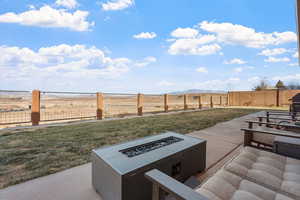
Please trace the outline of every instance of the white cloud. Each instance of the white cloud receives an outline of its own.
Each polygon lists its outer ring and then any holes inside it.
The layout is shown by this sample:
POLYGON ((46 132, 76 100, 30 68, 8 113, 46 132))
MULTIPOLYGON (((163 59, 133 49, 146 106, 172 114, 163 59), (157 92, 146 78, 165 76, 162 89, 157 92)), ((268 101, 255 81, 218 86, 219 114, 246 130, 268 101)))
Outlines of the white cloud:
POLYGON ((284 53, 288 52, 288 50, 284 48, 275 48, 273 49, 266 49, 260 52, 258 55, 268 56, 272 56, 284 54, 284 53))
POLYGON ((133 38, 138 39, 152 39, 156 37, 157 36, 156 33, 152 32, 144 32, 137 34, 133 36, 133 38))
POLYGON ((261 78, 257 76, 255 76, 250 78, 249 77, 248 82, 257 82, 261 80, 261 78))
POLYGON ((171 43, 169 47, 168 52, 168 53, 172 55, 209 55, 214 54, 220 51, 221 50, 221 46, 215 43, 213 44, 208 44, 216 41, 216 37, 213 35, 203 35, 199 34, 198 30, 190 28, 178 28, 172 32, 171 35, 173 38, 166 40, 171 43))
POLYGON ((224 80, 220 80, 216 79, 217 80, 212 80, 200 82, 193 83, 192 86, 198 89, 212 90, 221 89, 227 89, 231 88, 235 85, 239 83, 240 83, 240 78, 234 77, 233 78, 229 78, 224 80))
POLYGON ((244 67, 240 67, 234 68, 233 72, 234 71, 236 73, 240 73, 244 71, 245 70, 250 70, 255 68, 252 66, 246 66, 244 67))
POLYGON ((162 80, 164 81, 160 81, 158 84, 158 86, 167 87, 173 86, 176 85, 172 82, 168 82, 170 81, 162 80))
POLYGON ((298 58, 299 57, 299 53, 297 52, 296 51, 293 55, 294 58, 298 58))
POLYGON ((300 74, 291 74, 293 75, 280 76, 276 76, 272 78, 272 80, 277 81, 277 80, 286 81, 299 81, 300 79, 300 74))
POLYGON ((171 35, 172 36, 178 38, 194 38, 198 35, 199 31, 195 29, 191 28, 178 28, 172 32, 171 35))
POLYGON ((299 66, 299 63, 290 63, 289 66, 299 66))
POLYGON ((267 58, 269 59, 266 59, 263 61, 272 63, 281 62, 288 62, 291 60, 287 57, 284 57, 278 58, 270 56, 270 57, 267 58))
POLYGON ((255 29, 240 25, 229 23, 217 23, 204 21, 199 24, 200 28, 205 31, 216 34, 218 41, 223 43, 237 45, 241 45, 252 48, 263 48, 269 45, 276 45, 293 42, 297 42, 297 35, 293 32, 280 32, 282 33, 276 32, 270 33, 256 32, 255 29))
POLYGON ((55 9, 47 5, 46 5, 38 9, 32 9, 19 14, 11 12, 0 15, 0 23, 14 23, 27 26, 47 27, 50 28, 68 28, 75 31, 87 31, 95 24, 92 22, 88 22, 87 19, 89 12, 85 11, 77 10, 73 13, 69 12, 64 9, 55 9))
POLYGON ((238 58, 234 58, 234 59, 228 61, 224 61, 224 64, 237 64, 241 65, 242 64, 246 64, 247 62, 243 60, 238 58))
POLYGON ((200 67, 196 69, 197 72, 204 73, 208 73, 208 72, 207 68, 203 67, 200 67))
POLYGON ((125 9, 134 5, 134 0, 115 0, 113 1, 109 1, 105 3, 102 4, 102 9, 106 11, 110 11, 121 10, 125 9))
MULTIPOLYGON (((64 44, 60 44, 62 45, 41 48, 36 51, 27 48, 0 46, 0 78, 13 80, 22 78, 35 79, 34 77, 53 79, 53 77, 71 80, 81 80, 85 78, 104 79, 116 78, 129 71, 137 62, 124 57, 114 58, 109 57, 101 50, 95 47, 88 47, 84 45, 74 45, 72 46, 64 44)), ((154 62, 154 57, 150 57, 143 59, 148 62, 154 62)))
POLYGON ((157 62, 157 59, 154 57, 150 56, 145 58, 141 61, 136 62, 135 66, 140 67, 144 67, 150 64, 157 62))
POLYGON ((168 50, 168 52, 172 55, 180 55, 178 54, 185 55, 207 55, 214 54, 222 49, 221 48, 218 44, 207 44, 212 42, 216 39, 215 36, 211 35, 205 35, 195 38, 186 38, 176 39, 170 46, 168 50), (206 44, 208 45, 203 45, 206 44))
POLYGON ((78 6, 78 2, 75 0, 57 0, 55 3, 56 5, 64 7, 69 9, 73 9, 77 7, 78 6))

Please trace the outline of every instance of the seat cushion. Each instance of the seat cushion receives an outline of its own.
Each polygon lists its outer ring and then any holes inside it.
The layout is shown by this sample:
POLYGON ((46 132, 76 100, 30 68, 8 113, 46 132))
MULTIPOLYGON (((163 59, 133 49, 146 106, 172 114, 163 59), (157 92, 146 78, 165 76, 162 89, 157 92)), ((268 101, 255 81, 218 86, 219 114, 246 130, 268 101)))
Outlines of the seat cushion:
POLYGON ((260 150, 249 147, 246 147, 236 158, 224 167, 224 169, 241 177, 243 177, 251 181, 265 186, 272 189, 279 190, 295 195, 300 197, 300 161, 283 156, 278 155, 273 153, 260 150))
POLYGON ((281 194, 275 192, 269 189, 257 184, 244 179, 236 175, 225 170, 221 170, 217 173, 198 189, 196 191, 206 197, 210 200, 291 200, 291 198, 281 194))

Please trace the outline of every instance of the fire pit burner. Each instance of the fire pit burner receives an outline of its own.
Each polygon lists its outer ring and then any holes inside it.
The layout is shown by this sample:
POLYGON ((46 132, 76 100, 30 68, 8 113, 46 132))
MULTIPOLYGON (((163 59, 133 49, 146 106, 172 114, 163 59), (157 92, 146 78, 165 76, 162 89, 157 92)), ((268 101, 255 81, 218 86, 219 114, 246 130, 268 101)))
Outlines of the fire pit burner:
POLYGON ((148 152, 165 146, 170 145, 174 143, 182 141, 183 139, 177 137, 171 136, 159 140, 147 143, 129 148, 121 150, 119 151, 124 154, 128 157, 134 157, 148 152))

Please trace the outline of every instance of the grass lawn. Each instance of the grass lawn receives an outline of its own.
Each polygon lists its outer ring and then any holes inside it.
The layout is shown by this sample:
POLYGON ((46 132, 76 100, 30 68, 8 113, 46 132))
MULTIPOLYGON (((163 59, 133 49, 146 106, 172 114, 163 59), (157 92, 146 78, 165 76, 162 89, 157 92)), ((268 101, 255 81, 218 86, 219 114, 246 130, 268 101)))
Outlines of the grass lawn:
POLYGON ((200 111, 143 117, 127 119, 107 121, 102 121, 91 123, 84 123, 71 125, 43 128, 32 130, 25 130, 14 133, 8 132, 0 132, 0 188, 2 188, 38 177, 50 174, 79 165, 84 164, 90 161, 90 153, 92 149, 107 145, 119 143, 137 138, 156 134, 168 131, 173 131, 185 134, 190 132, 200 130, 215 125, 215 124, 258 111, 253 109, 213 109, 215 110, 200 111))

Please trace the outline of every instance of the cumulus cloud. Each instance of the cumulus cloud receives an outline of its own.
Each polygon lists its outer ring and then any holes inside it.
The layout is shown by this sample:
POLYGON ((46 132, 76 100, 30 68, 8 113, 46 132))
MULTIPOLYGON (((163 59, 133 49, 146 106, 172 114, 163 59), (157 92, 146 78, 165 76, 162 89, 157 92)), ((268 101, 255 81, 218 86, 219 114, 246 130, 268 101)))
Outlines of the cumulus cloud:
POLYGON ((236 73, 240 73, 246 70, 250 70, 255 68, 252 66, 246 66, 244 67, 240 67, 234 68, 233 72, 234 71, 236 73))
POLYGON ((175 40, 170 46, 168 50, 168 52, 172 55, 208 55, 213 54, 221 50, 221 48, 217 43, 209 44, 216 40, 215 36, 211 35, 200 35, 202 36, 197 36, 197 38, 180 38, 175 40))
POLYGON ((257 82, 261 80, 261 78, 257 76, 252 77, 248 78, 248 82, 257 82))
POLYGON ((263 61, 273 63, 282 62, 288 62, 291 60, 287 57, 280 57, 280 58, 269 56, 271 57, 269 57, 263 61))
POLYGON ((105 3, 102 4, 102 9, 106 11, 112 11, 121 10, 125 9, 134 5, 134 0, 115 0, 113 1, 109 1, 105 3))
POLYGON ((240 78, 234 77, 223 80, 215 79, 216 80, 211 80, 200 82, 192 83, 193 87, 200 89, 211 90, 216 90, 216 88, 221 89, 227 89, 232 87, 237 84, 241 82, 240 78))
POLYGON ((289 66, 299 66, 299 63, 290 63, 289 66))
POLYGON ((87 31, 95 24, 86 20, 90 12, 85 11, 77 10, 73 12, 69 12, 64 9, 56 9, 46 5, 38 9, 32 9, 19 14, 11 12, 0 15, 0 23, 14 23, 27 26, 32 26, 52 28, 67 28, 76 31, 87 31))
POLYGON ((197 72, 204 73, 208 73, 208 71, 206 67, 200 67, 196 69, 197 72))
POLYGON ((77 1, 75 0, 58 0, 54 3, 58 6, 61 6, 69 9, 73 9, 77 7, 79 5, 77 1))
POLYGON ((272 80, 277 81, 277 80, 288 81, 299 81, 300 79, 300 74, 290 74, 292 75, 278 76, 274 76, 272 79, 272 80))
MULTIPOLYGON (((21 77, 32 78, 33 75, 41 78, 45 78, 57 77, 70 79, 74 78, 79 79, 84 79, 84 77, 90 78, 101 79, 116 78, 129 71, 137 62, 124 57, 114 58, 107 56, 105 52, 95 47, 88 47, 84 45, 72 45, 62 44, 60 45, 40 48, 36 51, 29 48, 25 48, 4 46, 0 46, 0 78, 7 79, 20 79, 21 77)), ((147 62, 154 62, 154 57, 150 57, 143 59, 147 62)))
POLYGON ((276 32, 270 33, 258 32, 254 29, 241 25, 229 23, 218 23, 212 22, 204 21, 199 24, 199 28, 207 32, 216 34, 217 40, 222 43, 236 45, 240 45, 252 48, 263 48, 269 45, 278 45, 286 43, 295 42, 297 41, 297 35, 293 32, 285 31, 287 32, 276 32))
POLYGON ((266 49, 260 52, 259 55, 267 56, 271 56, 280 55, 285 53, 289 51, 288 50, 284 48, 275 48, 273 49, 266 49))
POLYGON ((154 57, 150 56, 145 58, 141 61, 137 61, 135 65, 135 66, 140 67, 144 67, 156 62, 157 62, 157 59, 154 57))
POLYGON ((199 32, 198 30, 191 28, 178 28, 172 32, 171 35, 172 37, 181 38, 193 38, 197 36, 199 32))
MULTIPOLYGON (((169 54, 174 55, 207 55, 214 54, 218 52, 222 49, 221 45, 229 44, 234 45, 239 45, 244 46, 250 48, 264 48, 271 45, 279 45, 287 43, 296 42, 297 40, 297 35, 293 32, 288 31, 284 32, 274 32, 270 33, 258 32, 255 29, 241 25, 229 23, 218 23, 205 21, 201 21, 197 26, 184 28, 178 28, 172 31, 170 35, 173 37, 166 40, 171 43, 168 50, 169 54)), ((278 48, 276 49, 267 49, 261 52, 261 54, 268 55, 278 55, 283 53, 286 50, 282 48, 278 48)))
POLYGON ((141 33, 134 35, 133 38, 138 39, 152 39, 156 37, 157 36, 156 33, 152 32, 141 32, 141 33))
POLYGON ((224 61, 224 64, 228 64, 226 65, 231 64, 237 64, 241 65, 242 64, 246 64, 247 62, 241 59, 237 58, 233 58, 233 59, 228 61, 224 61))
POLYGON ((167 81, 165 80, 160 81, 157 85, 160 86, 165 87, 169 87, 175 85, 173 82, 167 81))
POLYGON ((299 57, 299 53, 297 52, 296 51, 293 55, 294 58, 298 58, 299 57))

